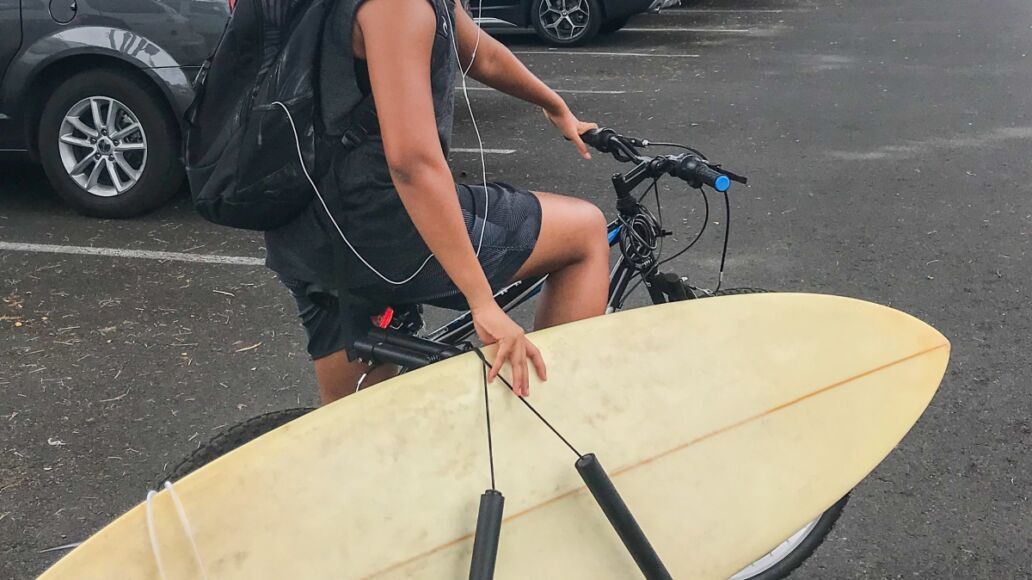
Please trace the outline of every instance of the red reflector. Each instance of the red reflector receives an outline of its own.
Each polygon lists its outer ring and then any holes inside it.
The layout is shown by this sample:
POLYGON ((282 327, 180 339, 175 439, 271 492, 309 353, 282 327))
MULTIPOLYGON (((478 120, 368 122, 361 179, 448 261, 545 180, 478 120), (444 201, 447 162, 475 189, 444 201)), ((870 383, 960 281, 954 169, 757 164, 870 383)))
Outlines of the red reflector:
POLYGON ((381 315, 371 318, 374 325, 381 329, 385 329, 389 327, 393 319, 395 312, 393 308, 387 307, 381 315))

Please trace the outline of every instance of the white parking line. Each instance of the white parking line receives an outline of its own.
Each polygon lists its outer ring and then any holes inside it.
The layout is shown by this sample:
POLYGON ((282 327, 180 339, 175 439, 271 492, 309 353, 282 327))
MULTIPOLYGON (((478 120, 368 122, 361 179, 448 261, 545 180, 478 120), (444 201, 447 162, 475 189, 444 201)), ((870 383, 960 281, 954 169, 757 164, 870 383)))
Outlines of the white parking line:
POLYGON ((639 28, 624 28, 619 31, 624 32, 662 32, 666 33, 675 32, 702 33, 729 33, 746 34, 755 32, 755 29, 739 29, 717 28, 704 28, 676 27, 643 27, 639 28))
POLYGON ((121 249, 117 248, 21 243, 0 242, 0 251, 12 251, 36 253, 47 253, 141 259, 216 264, 259 266, 264 265, 264 259, 251 257, 216 255, 194 254, 175 252, 121 249))
POLYGON ((620 52, 573 51, 551 50, 543 51, 513 51, 517 55, 542 55, 546 54, 551 55, 590 56, 629 57, 656 57, 679 58, 698 58, 702 55, 696 54, 674 54, 652 53, 620 52))
MULTIPOLYGON (((593 94, 616 95, 620 95, 628 93, 630 91, 620 90, 598 90, 576 89, 552 89, 556 92, 562 94, 593 94)), ((468 91, 494 91, 496 90, 489 87, 468 87, 468 91)), ((462 88, 457 88, 458 93, 462 91, 462 88)), ((641 91, 633 91, 637 93, 641 91)))
MULTIPOLYGON (((516 153, 516 149, 484 149, 482 153, 489 154, 497 154, 504 155, 516 153)), ((451 148, 449 152, 462 153, 479 153, 482 151, 478 148, 451 148)))
POLYGON ((786 9, 682 9, 670 10, 660 15, 667 15, 685 13, 774 13, 797 12, 805 12, 809 11, 808 9, 796 8, 790 8, 786 9))

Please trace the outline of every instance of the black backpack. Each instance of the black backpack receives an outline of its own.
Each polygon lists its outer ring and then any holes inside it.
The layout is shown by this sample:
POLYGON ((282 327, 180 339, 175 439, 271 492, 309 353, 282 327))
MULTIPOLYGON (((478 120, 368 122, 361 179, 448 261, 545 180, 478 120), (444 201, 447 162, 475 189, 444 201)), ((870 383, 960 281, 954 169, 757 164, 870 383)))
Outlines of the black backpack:
POLYGON ((217 224, 253 230, 272 230, 292 220, 311 202, 318 177, 317 150, 325 151, 325 147, 352 147, 376 127, 372 98, 364 98, 351 112, 358 120, 343 133, 330 137, 321 122, 318 89, 321 40, 325 23, 336 0, 239 0, 213 55, 204 63, 195 80, 196 97, 188 111, 184 159, 195 208, 206 219, 217 224))

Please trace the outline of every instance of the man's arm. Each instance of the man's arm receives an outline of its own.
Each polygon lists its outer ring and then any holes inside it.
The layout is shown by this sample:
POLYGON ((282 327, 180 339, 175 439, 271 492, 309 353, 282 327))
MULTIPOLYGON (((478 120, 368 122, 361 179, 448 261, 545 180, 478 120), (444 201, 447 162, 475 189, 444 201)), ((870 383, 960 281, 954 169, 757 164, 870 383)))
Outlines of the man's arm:
POLYGON ((561 97, 531 72, 508 48, 480 29, 462 6, 460 1, 456 0, 455 14, 460 64, 465 70, 468 66, 470 76, 488 86, 542 108, 546 116, 566 137, 574 143, 585 159, 590 159, 590 153, 580 137, 587 130, 598 126, 579 122, 561 97))
POLYGON ((355 53, 366 58, 388 168, 402 203, 419 233, 447 274, 469 303, 477 330, 485 343, 498 342, 499 348, 491 372, 492 380, 505 361, 511 363, 513 382, 518 394, 529 394, 528 358, 534 365, 540 378, 544 378, 545 368, 539 352, 525 337, 522 329, 505 314, 494 300, 493 292, 476 255, 465 226, 453 179, 441 146, 436 124, 431 81, 431 55, 436 26, 436 16, 431 5, 424 0, 370 0, 363 3, 356 15, 359 43, 355 53))

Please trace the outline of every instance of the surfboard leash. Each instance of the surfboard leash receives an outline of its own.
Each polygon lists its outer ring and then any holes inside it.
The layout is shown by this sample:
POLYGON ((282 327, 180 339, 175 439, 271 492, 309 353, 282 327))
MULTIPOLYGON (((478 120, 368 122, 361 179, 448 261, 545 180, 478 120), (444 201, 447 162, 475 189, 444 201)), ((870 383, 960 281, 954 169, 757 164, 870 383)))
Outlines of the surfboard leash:
MULTIPOLYGON (((166 481, 163 486, 170 498, 177 514, 181 528, 189 541, 196 566, 200 573, 198 577, 203 580, 207 580, 209 576, 200 552, 193 529, 190 523, 184 507, 170 481, 166 481)), ((167 576, 160 550, 153 510, 153 501, 159 491, 149 489, 145 503, 146 526, 152 552, 160 580, 166 580, 167 576)))
MULTIPOLYGON (((497 490, 493 450, 493 439, 488 386, 488 368, 485 364, 482 369, 486 429, 491 487, 481 495, 480 503, 475 531, 469 578, 471 580, 493 580, 504 508, 504 495, 497 490)), ((468 343, 468 348, 475 350, 482 360, 485 360, 479 348, 468 343)))
MULTIPOLYGON (((587 487, 647 580, 671 580, 673 579, 594 453, 582 454, 532 405, 523 397, 516 398, 545 425, 577 456, 575 467, 587 487)), ((482 495, 475 537, 470 580, 492 580, 497 553, 504 501, 501 493, 494 489, 495 481, 493 451, 487 377, 491 366, 480 348, 467 343, 467 347, 474 351, 482 362, 483 382, 492 488, 482 495)), ((499 374, 498 377, 511 392, 515 393, 511 383, 499 374)))
MULTIPOLYGON (((531 412, 559 439, 579 458, 584 457, 570 442, 567 438, 562 435, 540 412, 523 397, 516 398, 531 412)), ((492 367, 479 347, 472 347, 472 349, 482 361, 484 368, 484 377, 485 399, 487 391, 487 372, 492 367)), ((509 381, 499 374, 497 377, 511 392, 515 393, 514 389, 509 381)), ((489 428, 489 437, 490 435, 490 426, 489 428)))

